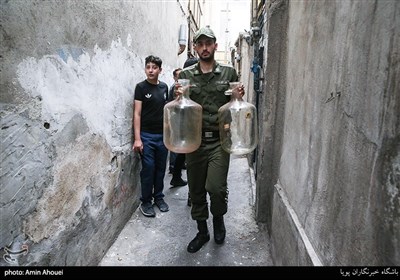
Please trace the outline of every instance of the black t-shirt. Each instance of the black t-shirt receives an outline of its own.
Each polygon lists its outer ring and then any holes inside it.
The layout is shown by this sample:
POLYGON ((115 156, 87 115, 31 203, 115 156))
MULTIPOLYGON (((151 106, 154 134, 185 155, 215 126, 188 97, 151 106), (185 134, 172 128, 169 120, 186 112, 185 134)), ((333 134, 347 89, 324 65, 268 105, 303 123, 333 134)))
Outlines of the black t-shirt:
POLYGON ((160 134, 164 133, 163 132, 163 109, 166 102, 168 98, 168 87, 166 83, 160 81, 157 85, 152 84, 145 80, 136 85, 135 92, 135 100, 142 101, 141 124, 141 130, 145 132, 160 134))

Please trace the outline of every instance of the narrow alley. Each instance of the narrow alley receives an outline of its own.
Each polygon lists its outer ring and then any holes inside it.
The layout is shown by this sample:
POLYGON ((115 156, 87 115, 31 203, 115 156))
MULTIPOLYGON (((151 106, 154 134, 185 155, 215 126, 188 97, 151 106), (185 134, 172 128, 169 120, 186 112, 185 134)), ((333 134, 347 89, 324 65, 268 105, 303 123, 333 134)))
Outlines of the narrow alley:
POLYGON ((227 236, 224 245, 218 245, 214 242, 211 219, 208 220, 208 226, 210 231, 211 239, 199 252, 192 254, 186 251, 187 245, 197 232, 196 225, 190 215, 190 208, 187 204, 188 187, 170 188, 169 182, 171 178, 171 174, 166 174, 165 181, 165 199, 170 207, 170 211, 163 213, 156 208, 156 218, 144 217, 138 208, 124 228, 99 265, 104 266, 268 266, 273 264, 270 257, 267 233, 263 225, 257 226, 254 217, 254 180, 252 171, 249 167, 245 157, 232 157, 228 180, 229 197, 228 212, 225 216, 225 220, 227 231, 227 236))
MULTIPOLYGON (((400 0, 164 0, 142 1, 120 0, 107 1, 91 0, 74 1, 36 0, 14 1, 0 0, 1 34, 0 129, 1 133, 0 198, 0 266, 10 275, 30 275, 37 272, 25 267, 52 267, 53 276, 67 267, 90 267, 114 277, 120 274, 118 268, 152 270, 144 275, 152 275, 155 267, 165 267, 177 276, 196 275, 176 273, 189 268, 196 270, 246 270, 244 277, 251 276, 247 269, 278 270, 281 278, 287 272, 300 276, 292 267, 315 267, 324 276, 377 275, 400 277, 400 269, 400 0), (145 217, 138 208, 141 191, 141 158, 132 152, 139 109, 134 106, 140 95, 150 99, 149 93, 136 94, 136 86, 146 81, 146 57, 160 57, 157 84, 170 89, 174 83, 174 72, 192 58, 212 59, 217 63, 205 68, 199 64, 193 73, 196 77, 189 97, 205 109, 201 133, 215 132, 221 118, 214 113, 223 106, 222 91, 237 75, 245 90, 242 100, 255 105, 255 112, 240 119, 247 124, 252 120, 257 141, 256 149, 247 157, 232 156, 228 179, 229 198, 228 211, 225 216, 226 236, 224 245, 216 245, 213 234, 212 216, 208 220, 210 239, 197 253, 187 253, 187 245, 197 234, 197 226, 187 205, 188 187, 170 188, 171 174, 165 175, 165 200, 171 209, 167 212, 156 211, 156 218, 145 217), (200 44, 198 40, 203 34, 210 39, 200 44), (221 64, 232 68, 224 75, 221 64), (199 32, 203 27, 213 32, 199 32), (383 268, 367 270, 366 266, 383 268), (331 273, 321 270, 332 267, 331 273)), ((157 120, 161 119, 162 98, 158 98, 157 120)))

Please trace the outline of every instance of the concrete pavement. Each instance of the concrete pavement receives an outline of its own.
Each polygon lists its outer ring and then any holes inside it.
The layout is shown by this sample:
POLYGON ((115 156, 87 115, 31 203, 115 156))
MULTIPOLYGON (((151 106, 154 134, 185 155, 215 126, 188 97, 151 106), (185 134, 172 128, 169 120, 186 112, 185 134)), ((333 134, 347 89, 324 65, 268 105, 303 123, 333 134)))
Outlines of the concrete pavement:
MULTIPOLYGON (((228 212, 225 216, 225 222, 227 233, 224 244, 218 245, 213 241, 212 216, 208 219, 211 240, 195 253, 188 253, 186 249, 188 243, 193 239, 197 232, 196 222, 190 218, 190 208, 187 204, 188 187, 170 188, 171 175, 166 174, 164 192, 166 201, 170 207, 169 212, 162 213, 155 206, 156 218, 145 217, 138 208, 98 266, 272 266, 272 261, 270 257, 268 237, 264 226, 256 224, 254 217, 254 195, 255 189, 253 171, 249 168, 246 157, 232 156, 228 180, 229 197, 228 212)), ((185 171, 183 177, 187 177, 185 171)))

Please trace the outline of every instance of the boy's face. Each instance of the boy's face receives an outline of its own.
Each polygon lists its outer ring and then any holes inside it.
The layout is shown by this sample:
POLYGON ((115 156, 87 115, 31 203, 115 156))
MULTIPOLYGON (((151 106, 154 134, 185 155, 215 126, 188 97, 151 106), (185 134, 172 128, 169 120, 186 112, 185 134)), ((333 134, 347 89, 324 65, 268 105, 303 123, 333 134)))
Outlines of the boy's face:
POLYGON ((181 71, 180 69, 178 72, 177 70, 174 76, 174 80, 177 81, 179 77, 179 75, 181 71))
POLYGON ((145 73, 147 77, 147 79, 152 80, 158 80, 158 77, 162 69, 157 65, 151 62, 149 62, 148 64, 147 62, 145 69, 145 73))

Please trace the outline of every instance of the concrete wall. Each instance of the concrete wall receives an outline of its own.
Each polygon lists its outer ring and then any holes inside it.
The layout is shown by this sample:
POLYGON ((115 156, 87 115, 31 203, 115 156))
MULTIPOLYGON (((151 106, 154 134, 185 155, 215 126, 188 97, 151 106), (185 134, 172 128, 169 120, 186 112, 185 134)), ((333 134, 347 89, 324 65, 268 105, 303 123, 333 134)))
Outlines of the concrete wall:
POLYGON ((1 91, 1 146, 0 245, 3 265, 96 265, 138 205, 140 161, 131 151, 132 139, 132 113, 133 92, 135 84, 144 79, 144 58, 150 54, 159 55, 164 61, 161 80, 172 83, 172 70, 187 60, 185 53, 178 57, 178 37, 180 24, 187 24, 186 15, 181 9, 180 4, 185 8, 185 1, 56 1, 9 1, 1 0, 1 91))
POLYGON ((253 82, 254 74, 250 71, 252 64, 253 51, 252 47, 245 39, 242 33, 238 39, 238 44, 240 48, 240 61, 236 63, 235 67, 239 75, 239 81, 241 81, 245 87, 245 93, 243 100, 248 102, 253 103, 256 98, 256 95, 253 88, 253 82))
POLYGON ((268 57, 265 75, 267 86, 262 102, 267 111, 263 116, 264 121, 261 125, 263 138, 262 150, 258 158, 257 196, 258 218, 269 222, 273 258, 276 265, 378 265, 391 266, 400 264, 400 91, 399 87, 400 77, 399 51, 400 47, 400 2, 392 0, 376 1, 327 0, 323 1, 270 1, 268 16, 268 57))

